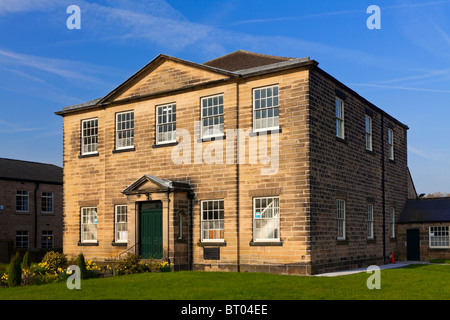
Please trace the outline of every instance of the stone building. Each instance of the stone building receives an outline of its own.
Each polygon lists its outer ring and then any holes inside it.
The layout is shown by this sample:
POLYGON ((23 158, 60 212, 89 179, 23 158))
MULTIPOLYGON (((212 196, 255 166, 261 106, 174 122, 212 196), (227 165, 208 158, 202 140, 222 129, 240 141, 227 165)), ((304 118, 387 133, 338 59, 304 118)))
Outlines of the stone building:
POLYGON ((269 56, 240 50, 202 64, 188 61, 161 54, 106 96, 83 104, 66 107, 55 113, 64 119, 64 252, 69 255, 83 254, 92 259, 115 259, 125 252, 132 252, 141 256, 169 261, 175 269, 245 271, 259 271, 292 274, 312 274, 382 263, 396 247, 396 220, 408 196, 407 137, 408 127, 365 99, 318 67, 318 63, 308 58, 292 58, 269 56))
POLYGON ((0 260, 8 261, 13 251, 30 251, 33 257, 48 250, 62 250, 63 190, 63 169, 55 165, 10 159, 0 158, 0 260))

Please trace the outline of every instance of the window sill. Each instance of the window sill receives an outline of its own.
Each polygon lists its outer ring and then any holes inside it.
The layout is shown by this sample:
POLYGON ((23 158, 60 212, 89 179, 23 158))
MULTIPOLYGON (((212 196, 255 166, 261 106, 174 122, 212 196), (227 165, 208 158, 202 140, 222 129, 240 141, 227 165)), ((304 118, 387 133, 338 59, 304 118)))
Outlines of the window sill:
POLYGON ((199 143, 212 141, 219 140, 225 140, 226 138, 226 136, 224 135, 220 136, 218 136, 208 137, 200 138, 196 141, 199 143))
POLYGON ((390 238, 390 242, 397 242, 397 238, 395 236, 394 238, 390 238))
POLYGON ((28 211, 16 211, 15 214, 20 215, 30 215, 30 212, 28 211))
POLYGON ((348 145, 348 142, 347 138, 341 138, 337 136, 336 137, 336 141, 343 143, 348 145))
POLYGON ((113 154, 127 152, 132 152, 136 150, 135 146, 130 148, 116 149, 112 151, 113 154))
POLYGON ((366 149, 366 153, 371 155, 375 155, 375 152, 372 150, 370 150, 366 149))
POLYGON ((152 145, 152 148, 157 148, 168 147, 175 146, 179 143, 177 142, 172 142, 168 143, 164 143, 156 144, 152 145))
POLYGON ((214 241, 216 242, 210 241, 212 242, 199 242, 196 244, 200 247, 215 246, 227 246, 227 245, 226 241, 214 241))
POLYGON ((372 238, 373 239, 367 239, 367 244, 375 244, 376 243, 376 239, 372 238))
POLYGON ((78 242, 78 246, 99 246, 99 242, 98 241, 96 242, 78 242))
POLYGON ((397 162, 395 160, 389 159, 389 163, 391 163, 395 164, 397 162))
POLYGON ((99 153, 94 153, 92 154, 86 154, 84 155, 82 154, 78 156, 79 159, 86 158, 94 157, 98 157, 99 155, 99 153))
POLYGON ((249 244, 251 246, 283 246, 283 241, 270 241, 272 242, 266 241, 268 242, 262 241, 255 241, 251 240, 249 244))
POLYGON ((347 245, 349 244, 349 240, 347 239, 337 239, 336 242, 337 240, 336 244, 339 245, 347 245))
POLYGON ((127 247, 128 243, 126 242, 112 242, 111 245, 114 246, 118 246, 127 247))
POLYGON ((251 137, 263 135, 276 134, 282 133, 282 131, 281 127, 277 129, 270 129, 258 131, 254 131, 252 130, 249 135, 251 137))

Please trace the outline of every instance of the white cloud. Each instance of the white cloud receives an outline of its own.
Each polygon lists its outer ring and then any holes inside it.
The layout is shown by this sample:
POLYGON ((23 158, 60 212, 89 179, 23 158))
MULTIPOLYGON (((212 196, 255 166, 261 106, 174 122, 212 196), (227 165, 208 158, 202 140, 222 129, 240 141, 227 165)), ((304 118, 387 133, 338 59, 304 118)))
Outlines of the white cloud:
POLYGON ((61 1, 55 0, 0 0, 0 14, 15 13, 25 12, 40 11, 46 11, 55 6, 61 4, 61 1))

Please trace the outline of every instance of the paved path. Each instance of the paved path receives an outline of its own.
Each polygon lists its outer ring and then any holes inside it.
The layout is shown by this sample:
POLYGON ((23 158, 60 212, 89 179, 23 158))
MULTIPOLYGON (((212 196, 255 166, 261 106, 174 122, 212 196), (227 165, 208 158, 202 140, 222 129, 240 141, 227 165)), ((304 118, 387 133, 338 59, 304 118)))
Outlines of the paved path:
MULTIPOLYGON (((411 264, 429 264, 428 262, 408 261, 403 261, 399 262, 391 263, 387 264, 378 266, 381 270, 387 269, 400 268, 407 266, 411 264)), ((348 275, 367 271, 367 268, 361 268, 360 269, 348 270, 335 272, 327 273, 317 274, 314 276, 325 277, 330 277, 348 275)))

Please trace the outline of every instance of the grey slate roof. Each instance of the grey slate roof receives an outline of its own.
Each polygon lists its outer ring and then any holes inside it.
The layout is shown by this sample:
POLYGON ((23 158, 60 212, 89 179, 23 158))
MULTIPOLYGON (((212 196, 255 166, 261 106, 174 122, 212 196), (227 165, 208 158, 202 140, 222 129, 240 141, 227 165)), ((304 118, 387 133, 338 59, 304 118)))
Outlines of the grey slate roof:
POLYGON ((55 165, 42 163, 18 160, 12 159, 0 158, 0 179, 24 181, 43 182, 61 184, 63 183, 63 168, 59 167, 55 165))
POLYGON ((428 199, 407 200, 407 201, 398 219, 398 223, 406 223, 439 222, 445 222, 450 221, 450 198, 432 198, 428 199))

